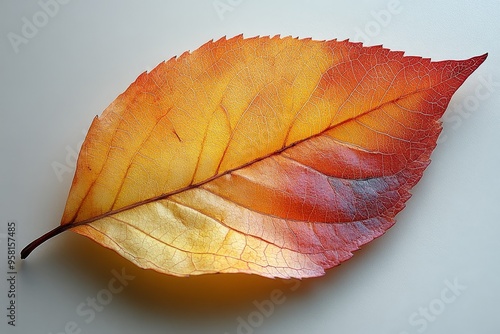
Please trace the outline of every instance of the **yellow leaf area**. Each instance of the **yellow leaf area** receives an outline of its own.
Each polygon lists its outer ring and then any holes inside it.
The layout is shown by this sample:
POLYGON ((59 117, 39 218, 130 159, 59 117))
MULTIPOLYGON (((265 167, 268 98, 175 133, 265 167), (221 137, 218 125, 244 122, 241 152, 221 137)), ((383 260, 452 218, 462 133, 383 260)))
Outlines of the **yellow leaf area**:
POLYGON ((78 158, 77 169, 61 223, 74 225, 73 230, 117 252, 140 267, 180 276, 210 273, 252 273, 270 277, 308 277, 322 275, 325 270, 349 258, 359 246, 383 234, 394 222, 394 218, 409 197, 408 190, 421 178, 440 130, 439 120, 453 93, 485 58, 479 57, 464 61, 436 62, 377 47, 364 47, 358 43, 273 37, 237 38, 207 43, 195 51, 162 63, 149 73, 144 73, 93 122, 78 158))

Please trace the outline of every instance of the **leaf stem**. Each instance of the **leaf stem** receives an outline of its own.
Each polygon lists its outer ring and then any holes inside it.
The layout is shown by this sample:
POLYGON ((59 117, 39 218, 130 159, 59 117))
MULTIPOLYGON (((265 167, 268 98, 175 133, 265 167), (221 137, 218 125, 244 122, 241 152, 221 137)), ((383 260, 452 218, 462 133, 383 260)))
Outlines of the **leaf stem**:
POLYGON ((33 241, 24 248, 21 252, 21 259, 25 259, 31 252, 41 244, 55 236, 75 226, 76 225, 70 224, 66 224, 64 225, 60 225, 33 241))

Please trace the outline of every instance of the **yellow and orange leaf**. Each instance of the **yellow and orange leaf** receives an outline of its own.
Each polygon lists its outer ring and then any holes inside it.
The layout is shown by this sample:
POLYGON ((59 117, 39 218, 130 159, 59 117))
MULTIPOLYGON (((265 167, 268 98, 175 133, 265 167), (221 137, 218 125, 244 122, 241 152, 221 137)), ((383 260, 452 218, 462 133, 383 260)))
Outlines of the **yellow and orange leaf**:
MULTIPOLYGON (((149 73, 144 73, 93 122, 80 152, 76 172, 60 226, 49 237, 68 228, 114 250, 140 267, 180 276, 210 273, 251 273, 271 277, 313 277, 351 257, 353 251, 382 234, 394 224, 394 218, 410 196, 409 191, 421 177, 441 130, 440 119, 453 94, 469 75, 486 59, 485 55, 461 61, 432 61, 418 57, 410 57, 380 47, 364 47, 359 43, 273 37, 237 38, 210 41, 195 51, 162 63, 149 73)), ((29 246, 22 256, 27 256, 33 247, 29 246)))

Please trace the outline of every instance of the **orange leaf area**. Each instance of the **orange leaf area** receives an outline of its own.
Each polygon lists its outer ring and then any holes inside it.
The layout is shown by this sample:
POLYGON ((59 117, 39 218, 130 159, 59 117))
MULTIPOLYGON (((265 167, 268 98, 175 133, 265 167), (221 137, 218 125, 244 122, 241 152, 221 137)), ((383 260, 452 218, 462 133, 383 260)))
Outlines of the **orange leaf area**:
POLYGON ((139 266, 179 276, 213 273, 251 273, 271 277, 314 277, 350 258, 353 251, 382 234, 395 223, 394 219, 410 196, 409 191, 421 177, 441 130, 440 119, 454 93, 464 81, 485 59, 485 55, 461 61, 439 61, 407 56, 380 47, 363 47, 360 43, 273 37, 237 37, 208 42, 195 51, 162 63, 149 73, 144 73, 93 122, 79 156, 76 173, 61 223, 115 251, 139 266))

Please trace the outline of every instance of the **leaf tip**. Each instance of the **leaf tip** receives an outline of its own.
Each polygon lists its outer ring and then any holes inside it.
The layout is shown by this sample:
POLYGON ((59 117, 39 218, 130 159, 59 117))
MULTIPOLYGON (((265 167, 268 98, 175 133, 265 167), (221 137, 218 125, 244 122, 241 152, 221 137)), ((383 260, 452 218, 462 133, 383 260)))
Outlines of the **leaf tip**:
POLYGON ((487 58, 488 56, 488 52, 484 53, 484 54, 471 58, 477 61, 478 62, 478 66, 482 64, 487 58))

